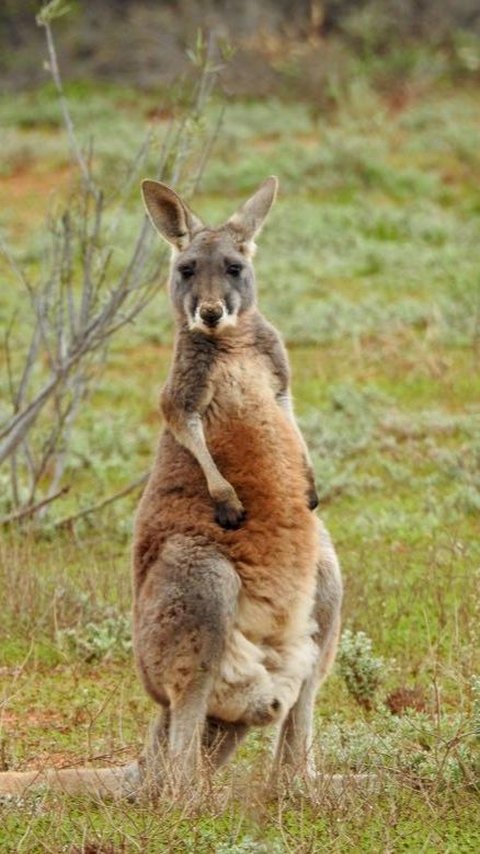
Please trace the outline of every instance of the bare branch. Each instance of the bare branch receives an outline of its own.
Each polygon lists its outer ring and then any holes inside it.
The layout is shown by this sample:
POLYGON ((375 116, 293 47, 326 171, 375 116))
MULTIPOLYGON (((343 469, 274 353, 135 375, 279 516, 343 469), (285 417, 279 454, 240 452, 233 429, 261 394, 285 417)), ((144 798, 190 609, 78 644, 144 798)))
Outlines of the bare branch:
POLYGON ((33 515, 48 504, 50 504, 67 493, 71 487, 65 486, 55 494, 44 499, 32 506, 23 508, 11 514, 0 519, 0 525, 3 526, 15 523, 33 515))
POLYGON ((83 180, 91 193, 95 196, 97 191, 93 179, 91 171, 87 162, 84 157, 77 140, 74 126, 67 100, 64 93, 63 85, 59 69, 55 45, 49 19, 38 17, 39 25, 45 27, 46 38, 49 57, 49 67, 58 95, 63 118, 69 141, 71 151, 80 169, 83 180))
POLYGON ((18 507, 20 503, 19 487, 18 482, 18 475, 17 456, 16 452, 11 455, 10 459, 11 469, 11 480, 12 492, 13 506, 18 507))
POLYGON ((196 192, 203 176, 207 163, 211 155, 214 146, 218 138, 222 126, 225 113, 225 106, 222 105, 215 125, 212 133, 206 144, 198 169, 193 181, 192 191, 192 195, 196 192))
POLYGON ((75 375, 73 382, 72 400, 62 424, 63 429, 62 444, 60 448, 56 447, 54 471, 48 493, 49 496, 55 493, 58 489, 63 476, 67 460, 67 449, 74 422, 78 413, 79 408, 84 395, 85 385, 85 377, 81 375, 75 375))
POLYGON ((26 291, 31 291, 31 286, 27 278, 22 270, 17 263, 13 255, 10 251, 8 247, 0 237, 0 251, 4 256, 8 262, 12 270, 19 280, 22 285, 28 290, 26 291))
POLYGON ((103 500, 77 513, 59 520, 55 523, 55 527, 64 527, 70 525, 78 520, 101 510, 120 499, 125 497, 145 484, 151 473, 147 472, 135 480, 126 487, 103 500))
POLYGON ((12 332, 16 318, 16 313, 12 318, 4 334, 4 345, 5 359, 7 371, 7 376, 10 399, 15 407, 16 391, 13 378, 12 361, 11 345, 10 341, 12 332))

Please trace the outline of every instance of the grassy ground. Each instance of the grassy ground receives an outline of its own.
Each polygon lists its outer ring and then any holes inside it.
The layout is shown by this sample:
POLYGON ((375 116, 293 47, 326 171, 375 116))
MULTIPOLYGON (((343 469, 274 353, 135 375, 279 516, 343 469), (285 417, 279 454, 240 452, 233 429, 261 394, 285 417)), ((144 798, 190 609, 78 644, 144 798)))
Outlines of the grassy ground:
MULTIPOLYGON (((45 795, 1 805, 0 851, 189 851, 193 852, 476 851, 480 846, 478 819, 480 708, 479 659, 480 591, 480 244, 478 238, 480 204, 479 91, 441 87, 401 101, 376 96, 360 79, 334 112, 320 116, 303 104, 232 103, 195 206, 214 221, 226 214, 269 173, 279 174, 283 192, 260 243, 257 265, 261 306, 287 338, 293 367, 296 409, 313 453, 324 518, 334 536, 346 579, 344 626, 365 633, 374 645, 347 650, 318 701, 316 746, 319 762, 326 772, 375 771, 382 780, 380 792, 287 792, 276 801, 265 796, 261 779, 269 740, 255 733, 196 816, 182 814, 172 806, 100 805, 45 795), (380 683, 373 676, 367 709, 347 674, 376 674, 382 658, 380 683)), ((132 669, 128 615, 130 602, 129 545, 136 497, 132 496, 66 532, 6 532, 0 545, 3 606, 0 633, 0 757, 4 768, 120 763, 136 753, 152 712, 132 669)), ((117 337, 96 392, 78 420, 66 479, 74 485, 59 515, 108 495, 148 468, 158 428, 156 401, 168 364, 171 337, 166 296, 162 293, 135 326, 117 337)), ((0 102, 0 228, 33 275, 45 250, 43 216, 69 183, 70 167, 55 100, 48 90, 0 102)), ((97 167, 107 187, 113 188, 149 121, 161 137, 163 121, 150 95, 77 87, 71 99, 80 134, 95 136, 97 167)), ((0 303, 2 325, 24 298, 7 270, 0 303)), ((124 224, 126 242, 141 213, 136 192, 124 224)))

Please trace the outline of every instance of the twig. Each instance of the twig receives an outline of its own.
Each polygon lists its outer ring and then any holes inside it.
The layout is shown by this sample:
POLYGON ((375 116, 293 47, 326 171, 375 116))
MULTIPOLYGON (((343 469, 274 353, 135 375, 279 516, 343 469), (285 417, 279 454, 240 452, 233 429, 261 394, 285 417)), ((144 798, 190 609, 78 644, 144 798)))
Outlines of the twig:
POLYGON ((39 17, 39 24, 45 28, 48 52, 49 56, 49 67, 58 95, 61 109, 72 153, 80 169, 85 184, 95 198, 97 194, 97 190, 94 184, 90 168, 78 144, 74 126, 65 94, 59 69, 55 45, 50 24, 48 20, 43 20, 39 17))
POLYGON ((73 382, 72 399, 63 416, 57 417, 63 432, 63 440, 61 448, 57 452, 55 456, 54 469, 50 486, 48 491, 48 495, 54 494, 57 490, 62 479, 67 459, 67 449, 70 435, 72 431, 73 424, 84 395, 85 377, 80 373, 76 373, 73 378, 73 382))
POLYGON ((0 252, 4 255, 10 266, 13 272, 28 292, 31 292, 31 285, 23 271, 17 263, 13 254, 1 238, 0 239, 0 252))
POLYGON ((13 504, 15 508, 18 508, 20 501, 20 492, 18 482, 18 467, 17 452, 14 452, 11 456, 10 461, 12 494, 13 504))
POLYGON ((77 513, 59 520, 55 523, 55 527, 61 527, 69 525, 76 521, 102 509, 107 506, 124 497, 143 485, 147 480, 151 473, 148 471, 118 492, 87 508, 77 513))
POLYGON ((206 165, 210 157, 213 148, 218 138, 223 122, 226 107, 222 104, 214 129, 206 143, 202 157, 196 174, 193 182, 192 193, 193 194, 197 191, 205 170, 206 165))
POLYGON ((43 507, 66 494, 70 488, 69 486, 65 486, 54 494, 29 507, 26 507, 7 516, 0 519, 0 525, 4 526, 21 520, 22 519, 35 514, 43 507))

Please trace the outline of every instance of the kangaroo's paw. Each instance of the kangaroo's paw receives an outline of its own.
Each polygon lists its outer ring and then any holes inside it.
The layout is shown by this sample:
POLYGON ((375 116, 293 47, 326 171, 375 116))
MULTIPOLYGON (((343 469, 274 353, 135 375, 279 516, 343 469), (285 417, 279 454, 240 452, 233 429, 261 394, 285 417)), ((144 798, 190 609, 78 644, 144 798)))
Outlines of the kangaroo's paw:
POLYGON ((235 500, 215 501, 215 521, 222 527, 226 529, 238 529, 246 517, 245 511, 240 501, 237 499, 235 500))
POLYGON ((307 505, 310 510, 314 510, 319 504, 319 500, 316 488, 315 481, 315 475, 313 470, 310 466, 307 469, 307 482, 308 484, 306 493, 307 505))

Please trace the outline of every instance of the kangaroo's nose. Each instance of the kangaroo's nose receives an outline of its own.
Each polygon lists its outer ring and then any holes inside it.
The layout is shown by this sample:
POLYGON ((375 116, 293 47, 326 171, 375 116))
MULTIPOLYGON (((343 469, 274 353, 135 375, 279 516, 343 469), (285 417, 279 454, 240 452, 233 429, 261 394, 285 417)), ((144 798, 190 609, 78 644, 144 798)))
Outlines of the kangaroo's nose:
POLYGON ((199 312, 200 317, 205 324, 209 326, 214 327, 219 321, 223 314, 223 306, 217 303, 213 305, 209 304, 205 304, 200 307, 199 312))

